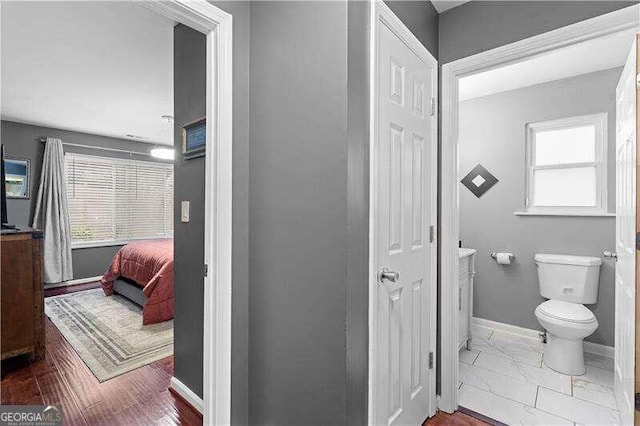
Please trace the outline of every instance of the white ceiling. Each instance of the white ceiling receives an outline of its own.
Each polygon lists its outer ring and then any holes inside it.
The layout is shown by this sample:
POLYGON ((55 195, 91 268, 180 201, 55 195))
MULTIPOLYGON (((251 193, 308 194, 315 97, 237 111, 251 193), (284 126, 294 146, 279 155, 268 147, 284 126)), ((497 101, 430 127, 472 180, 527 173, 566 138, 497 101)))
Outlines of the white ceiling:
POLYGON ((447 10, 454 8, 470 1, 471 0, 431 0, 431 2, 439 14, 447 10))
POLYGON ((172 144, 173 135, 169 126, 161 120, 161 115, 173 115, 173 22, 133 2, 45 2, 3 2, 1 21, 1 61, 2 119, 152 143, 172 144), (141 135, 141 139, 125 135, 141 135))
POLYGON ((460 80, 459 92, 460 100, 466 100, 543 83, 623 66, 628 55, 634 36, 633 30, 563 48, 529 60, 466 77, 460 80))

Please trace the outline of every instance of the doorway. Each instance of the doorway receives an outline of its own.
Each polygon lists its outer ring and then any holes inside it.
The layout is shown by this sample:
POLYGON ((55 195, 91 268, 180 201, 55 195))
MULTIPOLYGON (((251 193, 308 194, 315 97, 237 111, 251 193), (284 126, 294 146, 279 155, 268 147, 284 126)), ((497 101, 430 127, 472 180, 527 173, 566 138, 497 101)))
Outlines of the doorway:
MULTIPOLYGON (((49 333, 47 344, 51 343, 52 348, 48 355, 60 356, 56 358, 49 357, 39 361, 38 367, 22 369, 27 373, 38 370, 40 377, 33 373, 33 379, 41 379, 45 386, 37 386, 37 380, 32 380, 34 394, 17 395, 30 400, 9 400, 13 403, 34 403, 61 404, 70 415, 64 419, 72 421, 76 418, 81 422, 87 419, 81 409, 91 407, 87 415, 94 418, 121 411, 132 404, 143 403, 127 392, 122 392, 123 384, 130 378, 139 379, 146 384, 153 382, 153 390, 160 394, 154 402, 164 398, 157 406, 154 416, 160 411, 171 407, 171 402, 180 399, 169 396, 168 386, 184 399, 198 411, 203 412, 205 423, 230 424, 231 360, 231 199, 232 165, 231 161, 232 143, 232 16, 205 1, 178 1, 169 2, 145 2, 118 5, 117 11, 105 6, 76 3, 75 7, 88 7, 88 14, 73 14, 60 18, 55 12, 65 12, 52 9, 50 15, 40 13, 40 28, 49 33, 40 37, 40 44, 45 40, 53 44, 48 50, 58 57, 60 61, 79 72, 82 78, 70 82, 69 86, 75 88, 76 93, 82 91, 84 80, 99 79, 103 75, 114 75, 112 86, 105 84, 95 84, 111 100, 118 102, 117 106, 91 98, 79 102, 69 96, 71 91, 64 89, 62 84, 51 86, 65 94, 58 104, 47 109, 66 111, 68 116, 84 125, 90 122, 95 127, 72 130, 84 133, 79 136, 72 136, 70 125, 59 116, 51 121, 60 127, 37 128, 38 137, 32 136, 12 139, 32 142, 39 147, 33 150, 41 153, 41 136, 51 136, 52 141, 46 141, 48 146, 55 146, 56 152, 62 154, 60 139, 79 137, 82 144, 67 143, 63 144, 78 149, 96 148, 100 139, 102 151, 129 157, 124 159, 114 157, 101 156, 98 162, 98 155, 67 156, 66 161, 74 161, 74 178, 87 177, 84 181, 77 183, 74 187, 85 196, 82 204, 94 207, 86 216, 94 222, 87 224, 77 220, 75 224, 86 225, 77 227, 71 233, 73 238, 105 247, 116 247, 137 238, 147 239, 171 234, 173 222, 173 165, 168 162, 173 150, 174 141, 168 126, 162 126, 162 131, 154 132, 156 126, 151 126, 143 132, 128 131, 126 126, 117 127, 121 122, 113 119, 109 112, 117 112, 130 121, 132 127, 140 129, 140 123, 151 121, 148 116, 140 112, 145 105, 161 105, 162 113, 152 108, 153 123, 161 120, 170 126, 172 115, 159 115, 170 113, 172 84, 158 85, 159 76, 168 78, 166 83, 171 83, 172 67, 171 60, 172 44, 160 42, 169 41, 176 23, 182 23, 206 36, 206 60, 202 60, 202 92, 204 99, 206 61, 206 101, 202 98, 202 116, 206 116, 206 129, 200 135, 198 148, 206 147, 206 155, 202 164, 206 164, 206 176, 202 176, 206 197, 204 211, 205 230, 198 235, 204 242, 205 252, 199 258, 197 266, 198 274, 193 282, 205 295, 199 300, 205 316, 199 314, 196 320, 203 321, 204 361, 202 366, 204 386, 203 398, 199 397, 173 375, 173 364, 166 350, 173 347, 173 325, 166 320, 173 315, 173 285, 172 281, 173 271, 173 247, 167 244, 162 247, 163 265, 171 265, 161 270, 167 279, 152 289, 163 288, 160 303, 147 303, 148 294, 144 294, 141 288, 150 283, 152 288, 157 282, 147 278, 136 280, 126 289, 136 287, 136 293, 129 294, 132 303, 119 296, 109 298, 99 289, 75 288, 74 296, 85 293, 78 305, 85 316, 73 315, 74 324, 82 323, 87 318, 98 318, 97 323, 110 325, 117 322, 119 334, 102 331, 111 329, 107 326, 97 330, 94 326, 84 326, 81 335, 86 339, 81 342, 74 338, 73 327, 65 337, 70 336, 66 341, 56 332, 49 333), (63 46, 81 54, 86 51, 104 57, 113 52, 120 62, 115 68, 119 73, 108 67, 102 66, 103 74, 87 72, 91 66, 90 61, 81 61, 71 54, 64 54, 63 46), (126 322, 119 316, 119 321, 109 321, 90 312, 98 312, 95 307, 102 309, 99 313, 107 311, 112 317, 124 312, 131 315, 126 322), (118 388, 127 401, 121 404, 106 404, 107 397, 118 394, 111 391, 118 388), (54 374, 49 371, 54 359, 66 368, 68 375, 54 374), (137 45, 134 40, 155 41, 156 51, 147 44, 135 53, 134 49, 137 45), (141 149, 131 149, 125 142, 139 139, 150 143, 137 145, 141 149), (115 191, 115 181, 119 182, 118 191, 120 203, 115 207, 114 199, 108 191, 115 191), (107 29, 94 39, 81 37, 99 28, 107 29), (153 308, 148 322, 142 320, 143 306, 153 308), (63 25, 65 32, 60 29, 59 22, 70 22, 69 16, 74 17, 78 27, 63 25), (115 304, 114 299, 122 300, 117 306, 124 309, 118 311, 104 308, 108 303, 115 304), (162 158, 167 162, 138 161, 141 156, 162 158), (96 130, 96 123, 99 119, 109 122, 111 127, 96 130), (68 34, 72 27, 80 29, 69 38, 71 43, 63 41, 63 33, 68 34), (144 188, 144 196, 137 197, 138 205, 130 201, 138 195, 137 188, 144 188), (81 109, 80 113, 68 112, 70 104, 81 109), (146 72, 146 78, 139 82, 132 75, 139 76, 146 72), (154 69, 147 71, 137 60, 145 63, 154 69), (83 112, 93 112, 95 119, 82 115, 83 112), (108 344, 103 344, 101 337, 109 334, 108 344), (108 213, 97 215, 98 210, 108 211, 109 220, 104 219, 108 213), (95 27, 87 16, 102 24, 95 27), (102 208, 101 199, 110 205, 108 209, 102 208), (136 97, 136 90, 145 91, 145 95, 136 97), (82 360, 76 355, 81 352, 86 348, 82 360), (149 370, 155 367, 158 374, 150 374, 149 370), (162 144, 172 146, 167 149, 159 149, 162 144), (110 45, 112 33, 117 40, 110 45), (55 28, 55 38, 51 36, 51 28, 55 28), (146 364, 147 371, 137 371, 146 364), (91 366, 101 367, 105 365, 109 368, 96 369, 91 366), (97 233, 94 229, 102 229, 105 233, 97 233), (130 68, 136 68, 134 72, 126 73, 130 68), (76 351, 68 353, 70 345, 76 351), (122 374, 113 381, 108 382, 118 374, 122 374), (129 90, 127 84, 132 85, 134 90, 129 90), (114 21, 123 26, 111 25, 114 21), (98 104, 105 109, 94 108, 98 104), (136 60, 125 61, 133 56, 136 60), (130 329, 138 333, 127 333, 130 329), (140 52, 151 53, 143 56, 140 52), (98 400, 97 393, 104 401, 98 400), (80 399, 83 404, 75 404, 80 399), (157 90, 160 85, 164 91, 157 90), (115 136, 108 131, 117 132, 115 136), (136 208, 136 214, 130 214, 136 208), (100 347, 105 350, 93 350, 100 347), (108 362, 100 363, 104 358, 108 362), (154 367, 149 367, 151 361, 154 367), (161 376, 161 380, 154 379, 161 376), (160 96, 154 97, 157 92, 160 96), (121 239, 115 238, 124 235, 121 239)), ((23 74, 24 69, 35 68, 53 78, 65 74, 64 70, 58 69, 59 75, 48 71, 60 67, 52 66, 55 61, 50 60, 47 67, 25 67, 16 74, 23 74)), ((68 315, 63 318, 62 302, 55 304, 60 298, 49 298, 57 311, 60 324, 72 323, 68 315)), ((129 413, 121 413, 130 420, 146 418, 144 413, 132 409, 129 413)), ((124 290, 105 288, 105 294, 110 290, 127 297, 124 290)), ((26 106, 27 112, 36 112, 35 104, 26 106)), ((98 270, 92 275, 101 274, 109 264, 107 263, 98 270)), ((34 312, 39 316, 34 322, 44 319, 39 309, 34 312)), ((87 256, 78 266, 83 267, 92 256, 87 256)), ((54 98, 43 93, 39 96, 41 100, 54 98)), ((145 399, 149 412, 153 411, 152 403, 145 399)), ((36 87, 36 78, 26 83, 36 87)), ((55 330, 54 326, 47 322, 48 329, 55 330)), ((56 291, 61 292, 67 287, 60 286, 56 291)), ((47 62, 40 57, 36 64, 47 62)), ((55 9, 54 1, 47 6, 55 9)), ((101 285, 92 279, 92 285, 101 285)), ((68 79, 73 73, 65 73, 68 79)), ((24 19, 32 24, 35 20, 24 19)), ((25 37, 14 37, 15 41, 25 37)), ((105 83, 105 77, 98 83, 105 83)), ((11 383, 3 382, 10 388, 11 383)), ((82 212, 82 207, 75 210, 82 212)), ((40 344, 45 339, 38 339, 40 344)), ((39 124, 50 124, 40 121, 39 124)), ((109 259, 112 255, 106 254, 109 259)), ((180 402, 182 406, 188 405, 180 402)))
MULTIPOLYGON (((459 186, 459 182, 471 168, 470 163, 462 165, 459 151, 465 148, 458 145, 462 136, 460 132, 461 118, 460 101, 461 89, 464 79, 474 82, 472 89, 480 90, 484 88, 473 79, 482 74, 534 60, 561 50, 574 48, 583 43, 619 36, 624 33, 631 35, 637 28, 637 9, 633 7, 547 33, 444 65, 443 70, 443 99, 442 108, 443 118, 442 169, 441 284, 440 302, 442 347, 441 380, 442 385, 439 406, 443 411, 451 412, 457 409, 460 382, 459 351, 461 319, 457 308, 459 293, 458 283, 463 271, 459 265, 459 241, 464 239, 460 231, 461 191, 465 191, 462 195, 480 200, 484 193, 469 195, 474 190, 459 186)), ((510 247, 497 247, 493 250, 483 250, 476 253, 487 265, 491 264, 504 276, 513 275, 516 268, 538 264, 529 253, 511 253, 510 247), (504 251, 502 259, 493 259, 498 256, 504 251)), ((476 175, 481 175, 482 179, 475 182, 476 187, 484 186, 491 199, 491 185, 485 186, 485 182, 494 183, 492 177, 502 181, 496 185, 508 186, 524 175, 531 184, 531 178, 523 169, 517 179, 494 175, 490 172, 496 167, 479 164, 485 167, 468 180, 474 180, 476 175)), ((533 195, 528 196, 527 192, 531 187, 524 184, 515 186, 522 196, 518 201, 522 208, 512 208, 508 215, 510 221, 516 215, 523 221, 537 213, 531 207, 533 195)), ((532 332, 535 327, 511 327, 491 321, 474 320, 473 324, 481 326, 479 330, 488 333, 484 338, 489 339, 492 333, 523 334, 525 328, 532 332)), ((522 140, 521 153, 523 157, 521 167, 525 167, 525 136, 529 136, 532 126, 557 125, 549 116, 548 119, 533 120, 527 128, 523 125, 518 137, 522 140)), ((515 241, 521 236, 506 226, 501 232, 515 241)), ((585 204, 598 207, 597 197, 603 193, 594 186, 593 200, 585 204)), ((600 209, 602 221, 612 221, 611 210, 600 209)), ((527 335, 527 343, 538 344, 536 331, 527 335)), ((600 351, 612 355, 613 349, 590 346, 591 351, 600 351)), ((575 117, 552 117, 560 119, 587 119, 588 114, 576 114, 575 117)), ((581 220, 576 212, 563 212, 570 214, 566 220, 581 220)), ((520 308, 522 316, 533 316, 532 309, 520 308)), ((597 260, 611 266, 612 259, 597 260)), ((495 217, 496 224, 507 221, 495 217)), ((471 269, 472 275, 476 271, 476 281, 480 272, 471 269)), ((507 79, 503 77, 498 84, 504 84, 507 79)), ((502 153, 497 151, 494 157, 500 157, 502 153)), ((512 108, 518 108, 514 100, 512 108)), ((511 288, 505 288, 504 292, 510 292, 511 288)), ((599 258, 601 253, 592 253, 599 258)), ((599 250, 610 250, 605 246, 599 250)), ((469 314, 469 321, 475 315, 469 314)), ((534 399, 532 408, 538 402, 534 399)), ((598 119, 592 115, 589 119, 598 119)), ((535 287, 539 282, 535 279, 535 287)))
MULTIPOLYGON (((205 423, 220 424, 229 424, 231 415, 231 300, 232 184, 232 87, 232 51, 233 35, 232 16, 204 0, 192 1, 179 1, 171 2, 144 2, 141 4, 207 35, 207 63, 206 150, 205 219, 204 338, 203 370, 204 374, 203 417, 205 423)), ((189 398, 194 397, 176 381, 171 381, 175 390, 189 398)))

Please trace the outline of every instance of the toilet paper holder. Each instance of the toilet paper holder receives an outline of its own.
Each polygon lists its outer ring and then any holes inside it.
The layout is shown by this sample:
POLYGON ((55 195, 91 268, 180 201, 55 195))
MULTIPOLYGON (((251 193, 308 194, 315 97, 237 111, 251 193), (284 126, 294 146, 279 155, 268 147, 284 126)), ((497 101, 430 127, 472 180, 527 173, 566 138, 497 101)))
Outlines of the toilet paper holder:
MULTIPOLYGON (((499 253, 493 252, 490 253, 490 258, 494 260, 498 259, 497 258, 497 254, 499 253)), ((509 254, 509 258, 511 262, 512 261, 516 259, 515 255, 511 254, 509 254)))

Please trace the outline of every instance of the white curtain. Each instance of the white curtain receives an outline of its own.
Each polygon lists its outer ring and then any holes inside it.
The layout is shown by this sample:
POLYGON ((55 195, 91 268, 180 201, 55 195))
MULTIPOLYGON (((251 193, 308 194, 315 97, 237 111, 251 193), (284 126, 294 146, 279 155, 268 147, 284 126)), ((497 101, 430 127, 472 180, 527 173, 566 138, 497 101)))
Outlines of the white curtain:
POLYGON ((44 283, 57 283, 73 279, 70 226, 68 215, 68 206, 64 167, 65 163, 63 148, 61 140, 47 137, 40 182, 32 228, 44 230, 44 245, 43 249, 44 271, 44 283))

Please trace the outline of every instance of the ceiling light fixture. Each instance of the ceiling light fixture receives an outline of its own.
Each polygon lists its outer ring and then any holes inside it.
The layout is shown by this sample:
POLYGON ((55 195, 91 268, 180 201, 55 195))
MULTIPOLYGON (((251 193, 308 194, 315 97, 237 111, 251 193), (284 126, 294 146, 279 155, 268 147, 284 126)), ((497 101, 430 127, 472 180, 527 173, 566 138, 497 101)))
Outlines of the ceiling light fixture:
POLYGON ((175 153, 173 149, 167 148, 155 148, 150 151, 150 155, 153 157, 161 159, 169 160, 173 160, 175 157, 175 153))

